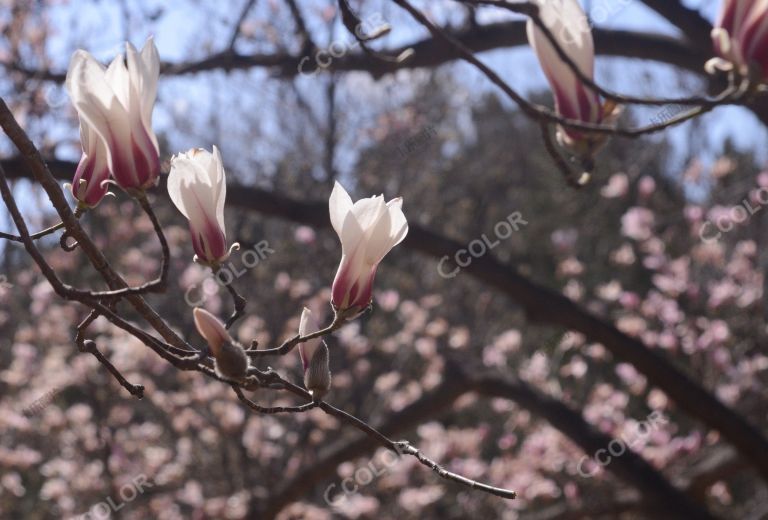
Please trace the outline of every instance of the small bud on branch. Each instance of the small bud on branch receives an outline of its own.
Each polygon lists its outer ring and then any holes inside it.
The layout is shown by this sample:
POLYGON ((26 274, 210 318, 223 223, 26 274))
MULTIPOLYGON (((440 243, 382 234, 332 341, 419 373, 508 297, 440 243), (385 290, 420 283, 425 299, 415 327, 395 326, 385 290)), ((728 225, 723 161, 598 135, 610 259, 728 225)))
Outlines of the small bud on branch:
POLYGON ((195 324, 198 331, 205 339, 209 346, 214 358, 214 367, 217 374, 223 378, 234 381, 241 381, 245 379, 249 365, 249 359, 243 347, 231 338, 223 323, 210 313, 202 308, 195 308, 193 312, 195 324))

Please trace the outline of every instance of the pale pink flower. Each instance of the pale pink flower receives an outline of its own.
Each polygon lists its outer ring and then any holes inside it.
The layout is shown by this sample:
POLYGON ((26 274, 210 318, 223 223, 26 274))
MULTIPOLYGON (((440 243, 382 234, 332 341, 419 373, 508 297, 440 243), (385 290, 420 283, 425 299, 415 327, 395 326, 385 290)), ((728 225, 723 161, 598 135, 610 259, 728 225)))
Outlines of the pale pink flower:
POLYGON ((375 274, 379 264, 385 255, 405 238, 408 231, 408 224, 401 208, 403 199, 397 198, 385 203, 383 196, 365 198, 353 203, 345 189, 337 182, 329 200, 330 220, 342 244, 342 258, 332 288, 332 302, 337 312, 346 312, 350 317, 358 314, 368 307, 372 300, 372 291, 375 274))
POLYGON ((90 205, 104 196, 100 191, 104 175, 102 160, 106 160, 111 175, 120 187, 132 191, 142 191, 156 183, 160 168, 158 143, 151 125, 152 112, 156 98, 160 61, 153 39, 149 38, 140 53, 131 44, 126 42, 126 56, 120 54, 106 68, 95 60, 92 55, 83 50, 76 51, 71 58, 66 80, 66 86, 80 119, 84 153, 88 158, 82 160, 73 187, 74 196, 90 205), (80 193, 81 179, 87 180, 86 191, 80 193), (98 183, 98 188, 90 183, 98 183))
POLYGON ((176 206, 189 221, 189 226, 197 261, 210 265, 216 265, 229 258, 230 250, 227 246, 225 231, 224 212, 226 193, 226 180, 221 155, 215 145, 212 153, 202 149, 194 149, 177 155, 172 158, 167 187, 170 198, 176 206))
MULTIPOLYGON (((527 24, 528 40, 536 54, 553 92, 556 110, 562 117, 585 123, 599 124, 612 122, 618 113, 613 103, 603 104, 597 92, 582 82, 569 64, 562 60, 544 32, 530 18, 527 24)), ((549 30, 561 48, 571 59, 583 74, 590 79, 594 79, 594 45, 591 30, 585 30, 586 16, 577 0, 561 0, 557 1, 535 0, 535 4, 539 7, 539 15, 543 23, 549 30)), ((588 152, 604 140, 601 136, 587 135, 577 130, 561 127, 558 131, 558 139, 561 145, 576 152, 588 152)))

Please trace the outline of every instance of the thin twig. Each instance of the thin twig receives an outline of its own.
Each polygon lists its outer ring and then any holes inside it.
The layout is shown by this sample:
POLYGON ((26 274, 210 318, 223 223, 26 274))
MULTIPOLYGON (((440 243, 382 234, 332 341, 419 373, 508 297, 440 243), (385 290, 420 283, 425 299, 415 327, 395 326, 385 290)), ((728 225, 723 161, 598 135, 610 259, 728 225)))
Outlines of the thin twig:
POLYGON ((231 385, 239 400, 255 411, 262 414, 296 413, 300 413, 308 411, 319 406, 319 403, 314 401, 302 405, 290 407, 278 406, 280 407, 264 407, 257 404, 245 396, 242 391, 241 388, 236 385, 231 385))
MULTIPOLYGON (((60 222, 50 227, 29 236, 34 240, 44 237, 64 227, 64 222, 60 222)), ((0 232, 0 239, 4 239, 20 243, 24 241, 21 238, 21 237, 3 232, 0 232)))
POLYGON ((558 55, 584 85, 605 98, 621 104, 649 105, 660 106, 674 104, 680 105, 703 106, 723 104, 714 99, 700 96, 690 96, 682 98, 649 98, 624 95, 609 91, 599 85, 582 70, 562 47, 557 39, 540 17, 538 5, 528 2, 511 2, 504 0, 454 0, 464 4, 476 6, 487 5, 506 9, 529 17, 543 33, 558 55))
MULTIPOLYGON (((30 235, 31 240, 37 240, 53 233, 65 227, 64 221, 62 221, 45 229, 30 235)), ((0 239, 2 239, 22 243, 23 239, 19 236, 3 232, 0 232, 0 239)), ((82 207, 78 206, 74 212, 76 219, 83 215, 85 210, 82 207)), ((65 232, 60 239, 60 243, 66 243, 66 238, 69 238, 65 230, 65 232)), ((71 245, 72 249, 68 249, 64 246, 62 246, 63 249, 71 251, 76 247, 76 243, 71 245)))
POLYGON ((170 250, 160 222, 151 206, 145 193, 142 193, 137 199, 140 205, 151 221, 155 232, 160 242, 162 250, 162 262, 160 275, 156 279, 135 287, 127 287, 110 291, 94 292, 91 295, 96 298, 110 298, 121 297, 130 294, 137 295, 152 292, 164 292, 166 289, 167 279, 170 263, 170 250))
MULTIPOLYGON (((406 454, 414 456, 422 464, 432 469, 442 478, 507 499, 514 499, 517 494, 513 491, 487 485, 445 470, 436 463, 422 454, 406 441, 394 441, 364 421, 349 413, 337 408, 325 401, 315 399, 315 404, 326 413, 359 430, 375 440, 382 446, 399 454, 406 454)), ((284 389, 296 395, 306 399, 313 399, 312 395, 304 389, 285 380, 274 370, 260 373, 265 381, 272 383, 280 382, 284 385, 284 389)))
MULTIPOLYGON (((90 353, 97 359, 99 363, 105 367, 118 382, 122 386, 132 395, 140 399, 144 398, 144 391, 145 389, 143 385, 135 385, 129 382, 111 362, 97 349, 96 344, 93 340, 81 340, 77 342, 80 351, 90 353)), ((92 311, 86 321, 93 315, 98 316, 97 311, 92 311)), ((78 327, 78 335, 80 335, 80 328, 83 324, 78 327)))
POLYGON ((427 466, 442 478, 506 499, 516 499, 516 491, 490 486, 446 470, 437 463, 424 455, 416 448, 412 446, 406 441, 393 441, 373 427, 356 417, 321 400, 319 406, 323 411, 355 427, 376 440, 381 444, 401 455, 405 454, 413 456, 423 465, 427 466))
POLYGON ((545 107, 531 103, 511 87, 495 72, 476 57, 471 50, 455 38, 436 26, 407 0, 392 0, 398 5, 408 12, 412 17, 429 30, 432 35, 444 41, 453 47, 461 58, 474 66, 514 101, 525 115, 537 121, 544 121, 558 124, 571 129, 597 134, 617 135, 623 137, 635 137, 660 131, 712 110, 717 106, 732 103, 730 97, 736 95, 734 88, 730 87, 706 105, 698 106, 690 111, 662 123, 636 128, 623 129, 608 125, 590 123, 564 118, 545 107))
POLYGON ((398 453, 414 456, 421 464, 430 468, 442 478, 448 480, 506 499, 515 499, 517 495, 515 491, 488 485, 447 470, 442 467, 437 463, 426 456, 416 448, 412 446, 406 441, 398 441, 396 444, 398 453))
MULTIPOLYGON (((239 294, 232 284, 234 280, 233 280, 228 283, 223 284, 232 297, 234 305, 234 309, 232 315, 227 320, 225 324, 225 329, 230 329, 231 327, 244 313, 247 301, 243 296, 239 294)), ((214 276, 219 272, 219 268, 212 268, 214 276)))
POLYGON ((270 349, 258 350, 256 340, 252 341, 251 346, 246 352, 250 357, 255 358, 275 355, 280 356, 287 354, 296 346, 307 341, 327 335, 337 330, 346 323, 345 319, 341 318, 337 315, 329 326, 325 328, 303 336, 297 335, 284 342, 278 347, 270 349))
POLYGON ((316 47, 312 39, 303 16, 295 0, 287 0, 288 6, 297 28, 298 32, 302 39, 302 54, 310 54, 316 47))
POLYGON ((253 7, 256 1, 257 0, 246 0, 246 1, 235 24, 233 32, 228 43, 227 48, 230 52, 234 51, 234 47, 241 32, 241 27, 245 20, 249 12, 253 7))

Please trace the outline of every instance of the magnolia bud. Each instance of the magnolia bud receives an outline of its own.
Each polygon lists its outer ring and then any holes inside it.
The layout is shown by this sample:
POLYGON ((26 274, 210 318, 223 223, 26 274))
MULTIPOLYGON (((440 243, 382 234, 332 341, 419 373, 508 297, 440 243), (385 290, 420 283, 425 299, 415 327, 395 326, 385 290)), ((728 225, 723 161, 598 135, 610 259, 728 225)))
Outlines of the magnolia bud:
POLYGON ((197 261, 206 265, 216 266, 228 258, 232 249, 227 247, 224 217, 224 209, 226 193, 226 181, 222 158, 217 147, 213 145, 213 153, 200 149, 194 149, 174 156, 171 161, 171 167, 167 182, 168 193, 172 201, 188 220, 193 245, 197 261))
POLYGON ((219 376, 229 380, 242 381, 247 374, 247 370, 249 367, 249 359, 244 349, 240 344, 233 342, 228 342, 223 344, 218 353, 214 352, 214 367, 216 372, 219 376))
MULTIPOLYGON (((331 386, 331 373, 329 367, 329 351, 327 345, 319 338, 314 338, 299 345, 299 351, 303 367, 305 387, 310 391, 315 399, 319 399, 329 391, 331 386)), ((308 308, 304 308, 300 319, 299 334, 305 336, 320 329, 308 308)))
POLYGON ((195 308, 193 312, 196 326, 199 333, 206 339, 214 358, 214 368, 217 375, 228 380, 241 381, 246 377, 249 366, 249 359, 242 346, 233 340, 226 329, 223 323, 210 313, 200 308, 195 308))
POLYGON ((304 374, 304 379, 305 387, 312 392, 313 398, 317 399, 321 398, 330 390, 332 376, 329 367, 329 349, 323 341, 315 351, 304 374))

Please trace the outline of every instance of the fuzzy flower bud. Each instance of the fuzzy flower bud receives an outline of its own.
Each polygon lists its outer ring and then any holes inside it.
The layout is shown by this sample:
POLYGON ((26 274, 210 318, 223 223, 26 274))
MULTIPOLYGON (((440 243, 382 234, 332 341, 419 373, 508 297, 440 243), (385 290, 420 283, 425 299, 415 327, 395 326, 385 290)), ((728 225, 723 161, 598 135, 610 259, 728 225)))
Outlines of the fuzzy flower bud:
POLYGON ((193 312, 195 324, 198 331, 206 340, 214 357, 214 367, 217 375, 228 380, 241 381, 246 377, 249 364, 249 359, 242 346, 232 339, 222 322, 210 313, 202 308, 195 308, 193 312))
MULTIPOLYGON (((329 367, 329 351, 327 345, 319 337, 298 345, 304 372, 304 382, 306 387, 312 394, 314 398, 321 398, 330 390, 332 377, 329 367)), ((302 337, 319 329, 309 309, 304 308, 301 316, 299 332, 302 337)))

